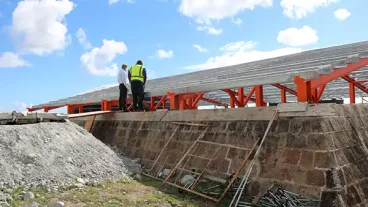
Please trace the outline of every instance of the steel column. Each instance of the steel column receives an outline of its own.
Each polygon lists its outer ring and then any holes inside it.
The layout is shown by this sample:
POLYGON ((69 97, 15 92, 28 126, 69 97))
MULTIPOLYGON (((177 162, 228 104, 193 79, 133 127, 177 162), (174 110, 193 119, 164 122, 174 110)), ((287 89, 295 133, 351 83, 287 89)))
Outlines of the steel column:
POLYGON ((350 104, 355 104, 355 99, 356 101, 355 96, 355 87, 354 82, 349 82, 349 90, 350 104))
POLYGON ((312 102, 311 82, 312 81, 306 81, 298 76, 296 76, 295 78, 294 76, 294 81, 297 87, 297 98, 298 102, 312 102))
POLYGON ((180 98, 174 93, 172 93, 168 92, 168 95, 170 99, 170 110, 177 110, 178 108, 179 102, 178 98, 180 98))
POLYGON ((283 86, 281 88, 281 101, 282 103, 286 103, 287 102, 286 99, 286 89, 285 88, 287 87, 283 86))
POLYGON ((67 112, 68 114, 72 114, 73 112, 73 106, 71 105, 67 105, 67 112))
POLYGON ((256 100, 256 106, 259 107, 264 106, 266 105, 263 98, 263 86, 255 86, 256 100))
POLYGON ((240 88, 238 88, 238 101, 240 105, 237 107, 244 107, 244 88, 242 87, 240 88))
POLYGON ((155 108, 155 97, 150 97, 150 105, 151 109, 155 108))
POLYGON ((179 110, 184 110, 188 107, 186 107, 187 103, 186 105, 186 99, 182 99, 181 101, 180 99, 180 106, 179 110))

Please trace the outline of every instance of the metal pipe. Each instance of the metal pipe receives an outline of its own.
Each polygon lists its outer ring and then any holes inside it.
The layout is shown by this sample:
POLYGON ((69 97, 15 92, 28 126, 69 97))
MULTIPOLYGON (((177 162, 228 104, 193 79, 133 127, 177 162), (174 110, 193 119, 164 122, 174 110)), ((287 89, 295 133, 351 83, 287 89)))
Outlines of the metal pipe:
MULTIPOLYGON (((254 156, 250 166, 246 174, 247 175, 243 177, 242 185, 241 183, 242 188, 239 195, 237 200, 235 204, 235 206, 237 206, 241 196, 244 190, 245 186, 245 185, 247 182, 253 167, 256 159, 257 159, 261 151, 262 147, 263 144, 272 125, 272 124, 278 113, 278 111, 274 111, 273 115, 268 125, 265 133, 257 150, 255 156, 254 156)), ((232 204, 237 195, 237 193, 229 206, 231 207, 232 204)), ((238 193, 239 189, 237 192, 238 193)))

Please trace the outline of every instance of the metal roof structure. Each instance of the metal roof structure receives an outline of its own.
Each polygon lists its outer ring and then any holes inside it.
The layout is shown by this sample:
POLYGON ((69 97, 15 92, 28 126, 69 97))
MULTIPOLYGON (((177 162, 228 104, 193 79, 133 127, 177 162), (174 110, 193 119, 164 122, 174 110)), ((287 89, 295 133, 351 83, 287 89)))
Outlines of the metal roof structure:
MULTIPOLYGON (((317 79, 325 74, 329 74, 338 69, 347 67, 347 63, 357 63, 363 58, 368 57, 368 41, 349 44, 312 50, 285 56, 278 57, 241 64, 189 73, 167 77, 150 80, 147 81, 145 91, 146 97, 160 97, 165 96, 170 92, 176 94, 188 94, 193 93, 206 92, 203 98, 210 99, 220 103, 225 103, 229 104, 231 98, 228 93, 224 92, 224 89, 233 89, 244 88, 244 91, 252 91, 253 86, 263 86, 263 98, 264 102, 280 102, 281 98, 280 89, 280 84, 289 91, 298 91, 295 82, 296 75, 306 81, 317 79)), ((101 100, 111 101, 118 100, 119 96, 119 88, 116 86, 53 101, 46 103, 33 106, 33 110, 49 107, 59 107, 67 105, 76 105, 94 103, 101 103, 101 100)), ((340 78, 329 82, 321 97, 322 99, 339 98, 349 98, 349 84, 344 80, 340 78)), ((368 63, 363 67, 348 74, 350 78, 368 79, 368 63)), ((293 101, 298 100, 294 92, 286 95, 287 101, 293 101)), ((361 97, 365 92, 357 90, 356 94, 361 97)), ((201 99, 197 105, 206 105, 206 102, 201 99)))

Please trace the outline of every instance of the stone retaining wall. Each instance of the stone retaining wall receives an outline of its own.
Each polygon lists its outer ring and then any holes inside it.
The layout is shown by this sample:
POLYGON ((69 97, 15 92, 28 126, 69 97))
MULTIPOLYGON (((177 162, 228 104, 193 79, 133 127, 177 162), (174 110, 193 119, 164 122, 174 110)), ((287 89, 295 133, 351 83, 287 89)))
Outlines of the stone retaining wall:
MULTIPOLYGON (((252 172, 252 183, 248 190, 253 196, 267 188, 275 181, 285 186, 288 190, 317 198, 322 200, 321 206, 368 206, 368 123, 368 106, 363 104, 357 105, 346 105, 323 104, 319 105, 310 105, 306 112, 290 113, 282 113, 278 119, 274 121, 261 153, 252 172)), ((178 125, 172 122, 192 122, 211 125, 202 140, 237 146, 235 147, 222 147, 213 163, 209 168, 210 175, 225 178, 236 171, 244 157, 259 137, 263 136, 269 120, 272 115, 273 107, 258 108, 215 110, 155 112, 137 113, 118 113, 97 115, 91 130, 95 137, 107 144, 115 145, 132 158, 141 158, 144 165, 150 167, 164 145, 178 125)), ((160 169, 164 161, 168 157, 166 168, 170 168, 202 132, 205 127, 180 125, 169 146, 170 151, 164 153, 156 166, 156 171, 160 169)), ((200 144, 194 154, 211 158, 218 146, 204 144, 200 144)), ((193 157, 188 163, 187 168, 200 170, 209 161, 193 157)), ((72 118, 75 122, 82 126, 86 123, 85 118, 72 118)))

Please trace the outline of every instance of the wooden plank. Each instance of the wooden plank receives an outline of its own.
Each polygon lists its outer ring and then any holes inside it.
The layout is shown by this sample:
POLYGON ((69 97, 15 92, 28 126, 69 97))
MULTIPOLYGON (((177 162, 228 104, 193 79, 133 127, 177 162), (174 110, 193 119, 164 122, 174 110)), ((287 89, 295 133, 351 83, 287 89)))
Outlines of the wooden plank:
POLYGON ((86 119, 85 128, 89 133, 91 130, 93 125, 96 115, 92 115, 94 116, 89 116, 87 120, 86 119))
POLYGON ((177 126, 174 131, 171 135, 167 142, 166 142, 164 146, 160 152, 158 156, 154 162, 154 163, 149 171, 149 173, 153 170, 156 164, 160 158, 162 154, 167 147, 170 142, 174 136, 179 127, 180 126, 177 126))
POLYGON ((104 114, 111 113, 115 113, 112 111, 97 111, 93 112, 80 113, 76 114, 68 114, 67 116, 70 118, 76 118, 90 116, 104 114))

